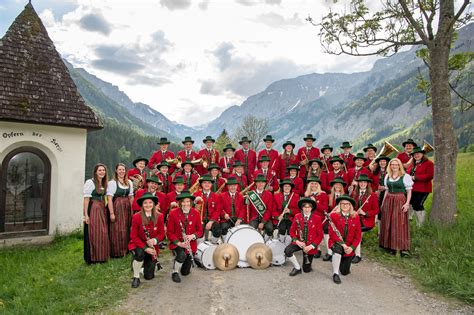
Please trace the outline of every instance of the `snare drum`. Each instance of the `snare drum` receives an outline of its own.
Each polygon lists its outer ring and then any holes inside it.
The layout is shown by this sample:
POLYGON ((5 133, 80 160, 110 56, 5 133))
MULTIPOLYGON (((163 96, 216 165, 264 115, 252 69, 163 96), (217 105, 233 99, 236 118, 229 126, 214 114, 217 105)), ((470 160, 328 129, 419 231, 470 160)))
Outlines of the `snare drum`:
POLYGON ((199 244, 197 248, 197 251, 195 256, 195 260, 201 264, 204 268, 208 270, 212 270, 216 269, 213 259, 214 250, 216 249, 217 245, 211 243, 207 241, 204 241, 199 244))
POLYGON ((255 229, 249 225, 245 224, 241 224, 230 229, 225 237, 224 242, 234 245, 237 249, 239 253, 239 260, 238 267, 249 267, 249 264, 247 262, 246 255, 248 248, 252 245, 256 243, 264 243, 263 236, 255 229))
POLYGON ((275 239, 271 239, 273 240, 269 240, 266 244, 271 249, 272 253, 272 265, 279 266, 283 265, 286 261, 286 257, 284 253, 286 247, 285 243, 281 242, 282 241, 275 239))

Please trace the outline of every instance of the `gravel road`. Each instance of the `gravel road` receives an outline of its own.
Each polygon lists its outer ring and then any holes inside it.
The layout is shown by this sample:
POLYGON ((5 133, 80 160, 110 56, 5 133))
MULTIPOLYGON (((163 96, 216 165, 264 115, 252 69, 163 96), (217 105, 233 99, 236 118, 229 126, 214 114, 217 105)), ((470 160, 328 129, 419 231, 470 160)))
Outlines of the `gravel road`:
MULTIPOLYGON (((171 258, 168 254, 163 261, 164 269, 157 274, 157 278, 150 281, 143 280, 139 289, 132 290, 127 299, 113 311, 123 313, 190 314, 260 314, 264 313, 312 314, 316 313, 385 314, 442 314, 451 313, 474 314, 474 308, 419 292, 408 278, 395 272, 389 270, 379 264, 365 259, 360 263, 351 267, 351 275, 341 277, 343 283, 339 285, 332 283, 331 270, 331 263, 316 258, 313 262, 313 269, 311 273, 288 277, 292 267, 290 263, 279 267, 271 267, 265 270, 237 269, 225 272, 217 270, 208 271, 195 267, 189 276, 182 277, 182 282, 178 284, 172 282, 170 276, 171 258)), ((302 255, 296 255, 301 263, 302 255)))

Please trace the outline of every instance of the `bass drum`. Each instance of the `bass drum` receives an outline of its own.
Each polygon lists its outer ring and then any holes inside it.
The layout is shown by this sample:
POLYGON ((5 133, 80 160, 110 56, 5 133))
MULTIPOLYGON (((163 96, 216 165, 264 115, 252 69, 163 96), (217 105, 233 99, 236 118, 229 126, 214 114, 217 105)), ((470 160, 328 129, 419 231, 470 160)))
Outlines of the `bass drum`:
POLYGON ((249 265, 246 258, 246 254, 249 247, 256 243, 264 243, 263 236, 255 229, 251 226, 246 224, 242 224, 229 229, 225 237, 224 242, 234 245, 237 249, 239 253, 239 261, 237 266, 242 268, 249 267, 249 265))
POLYGON ((284 264, 286 261, 286 257, 284 253, 284 251, 287 245, 279 240, 277 239, 274 239, 267 241, 266 245, 271 249, 272 253, 272 265, 276 266, 280 266, 284 264))
POLYGON ((213 256, 214 252, 217 247, 218 246, 207 241, 204 241, 199 244, 197 248, 197 251, 195 256, 195 260, 206 269, 208 270, 212 270, 216 269, 215 264, 214 266, 213 256))

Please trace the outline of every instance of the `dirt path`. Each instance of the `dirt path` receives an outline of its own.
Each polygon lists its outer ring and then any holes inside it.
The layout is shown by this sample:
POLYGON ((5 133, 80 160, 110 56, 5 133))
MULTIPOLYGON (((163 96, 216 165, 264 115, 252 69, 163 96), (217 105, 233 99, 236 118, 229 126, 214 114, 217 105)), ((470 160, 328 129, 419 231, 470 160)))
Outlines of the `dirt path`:
MULTIPOLYGON (((275 313, 303 314, 326 313, 417 314, 440 313, 473 313, 474 309, 461 305, 445 302, 419 292, 407 278, 388 270, 376 263, 364 260, 357 265, 353 265, 349 276, 341 276, 342 284, 337 285, 332 282, 331 271, 331 263, 316 258, 313 262, 313 272, 292 277, 287 276, 292 267, 289 263, 280 267, 271 267, 264 270, 240 269, 224 272, 216 270, 210 271, 194 268, 189 276, 183 277, 180 284, 173 283, 170 278, 171 258, 168 256, 158 277, 150 281, 143 281, 139 289, 131 291, 127 299, 113 311, 130 313, 183 314, 250 314, 275 313), (344 303, 340 297, 348 297, 344 303)), ((300 262, 302 256, 297 256, 300 262)))

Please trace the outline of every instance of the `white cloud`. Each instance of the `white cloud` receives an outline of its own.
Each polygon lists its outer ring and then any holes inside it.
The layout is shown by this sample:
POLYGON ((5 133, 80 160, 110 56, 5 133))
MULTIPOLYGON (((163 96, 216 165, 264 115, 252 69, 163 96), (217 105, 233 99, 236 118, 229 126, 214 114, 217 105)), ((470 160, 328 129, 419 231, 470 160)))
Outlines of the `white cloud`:
POLYGON ((193 125, 203 124, 216 117, 228 106, 239 104, 252 94, 260 92, 273 81, 308 73, 337 71, 350 72, 363 70, 370 67, 372 60, 342 57, 324 54, 321 50, 316 28, 303 21, 309 14, 316 20, 328 12, 328 1, 300 0, 283 1, 279 0, 223 0, 215 1, 165 0, 155 1, 147 0, 123 1, 107 0, 101 1, 79 0, 68 0, 71 10, 57 14, 54 4, 47 10, 41 10, 41 16, 58 50, 72 63, 83 68, 102 79, 120 87, 135 101, 148 104, 172 120, 193 125), (94 24, 86 20, 92 16, 94 24))

